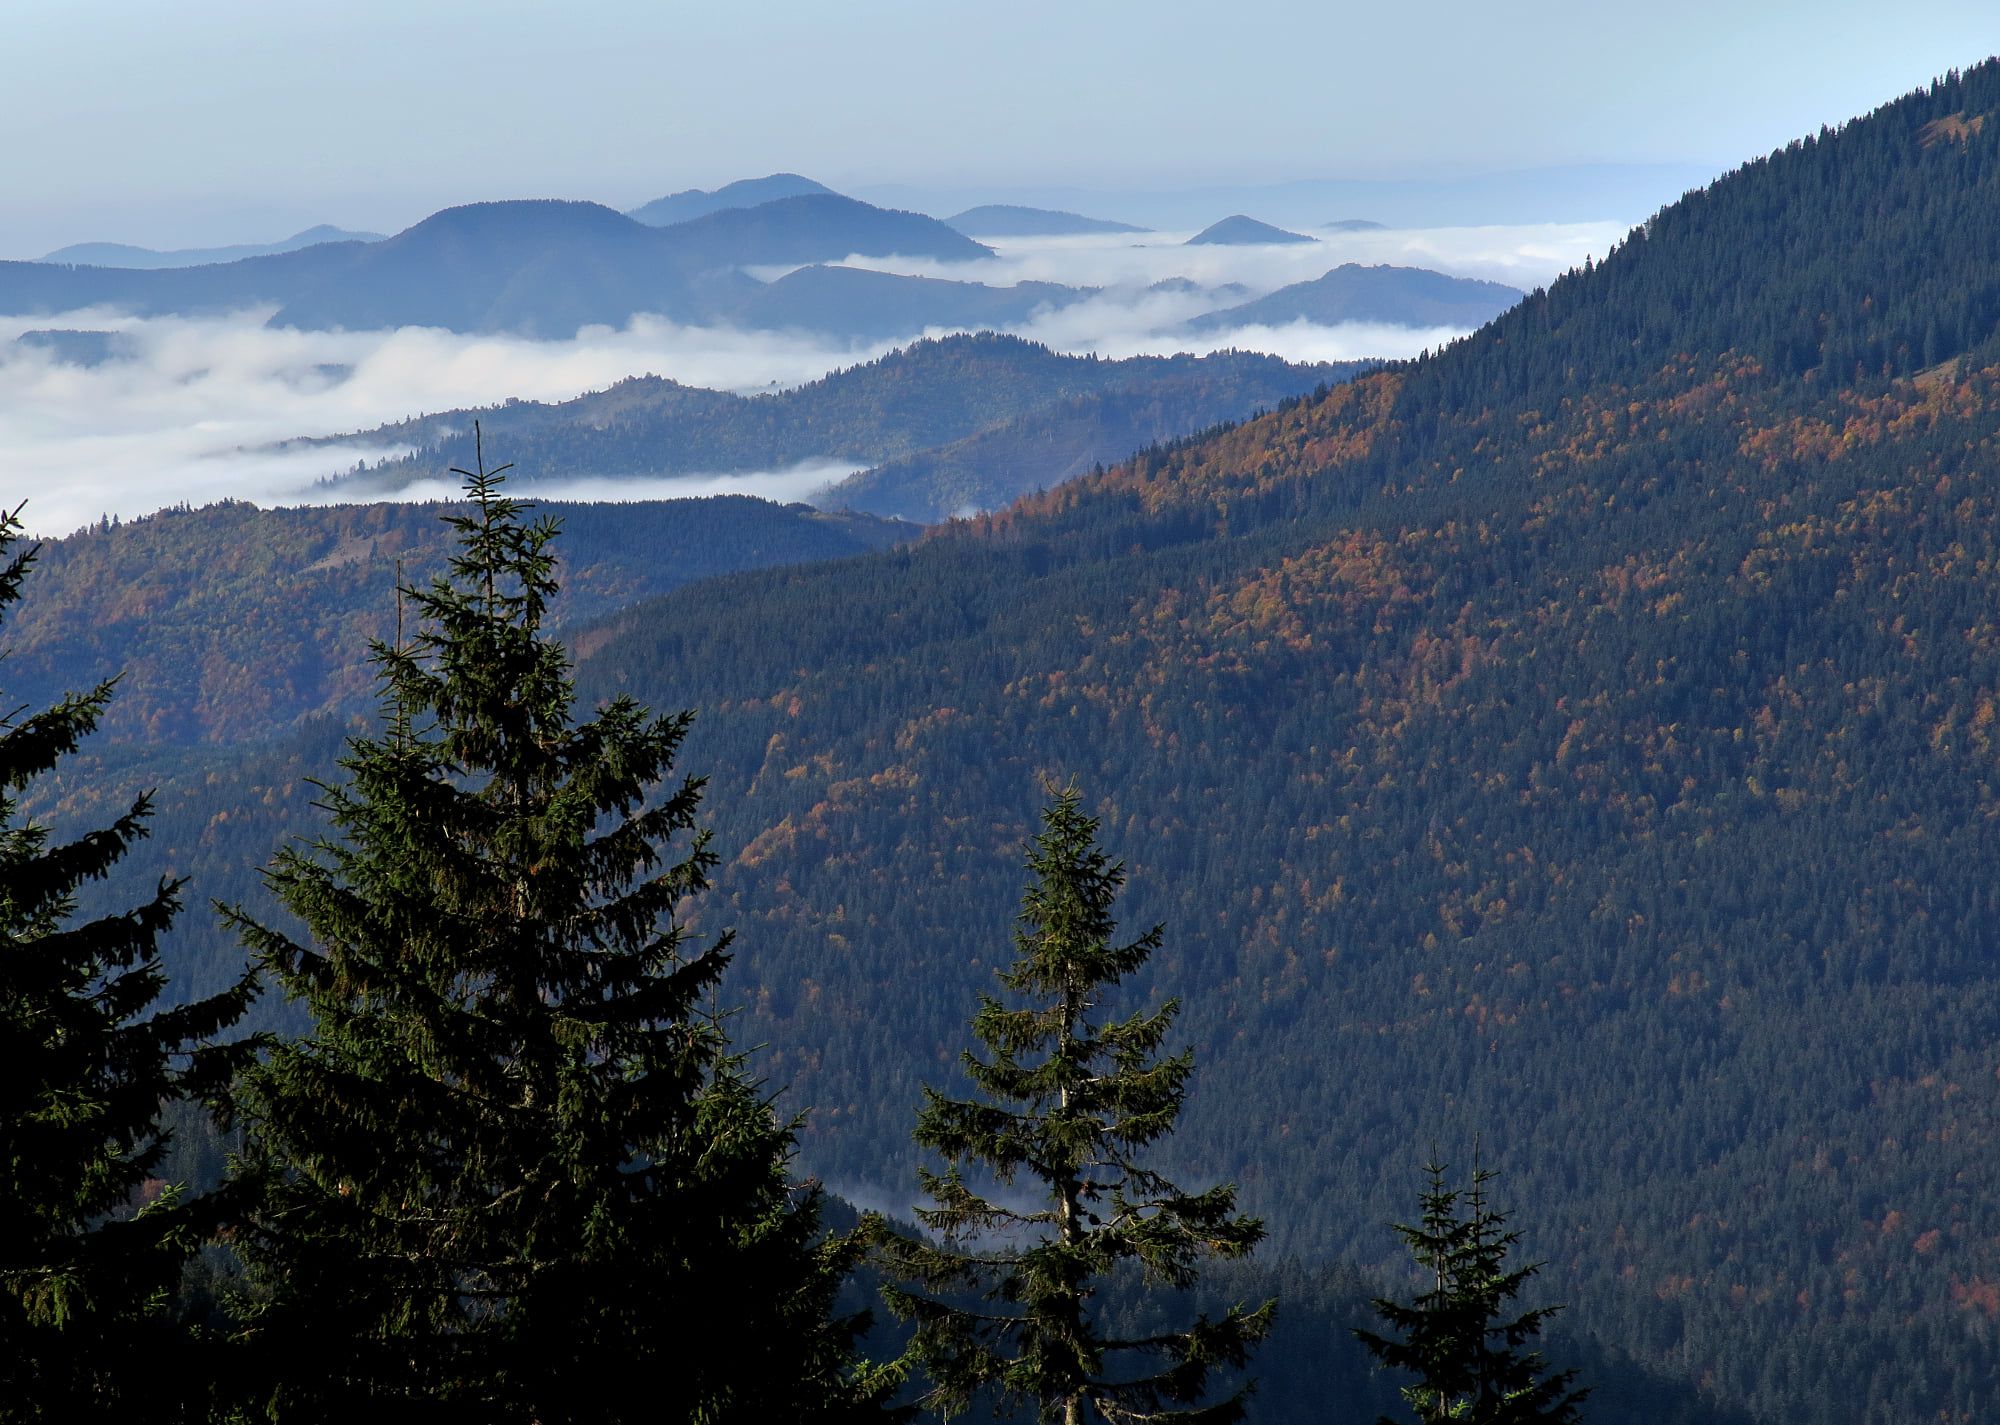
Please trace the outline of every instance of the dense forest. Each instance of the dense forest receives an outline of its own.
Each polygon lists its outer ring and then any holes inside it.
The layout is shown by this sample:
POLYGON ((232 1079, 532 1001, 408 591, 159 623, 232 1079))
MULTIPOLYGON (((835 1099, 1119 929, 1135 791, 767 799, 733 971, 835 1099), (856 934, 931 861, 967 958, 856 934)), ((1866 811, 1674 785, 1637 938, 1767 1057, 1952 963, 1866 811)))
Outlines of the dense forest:
MULTIPOLYGON (((105 711, 102 727, 124 739, 165 743, 263 740, 312 715, 350 716, 374 709, 375 683, 368 666, 369 641, 394 631, 397 578, 423 583, 444 567, 450 536, 436 503, 261 510, 237 501, 101 526, 43 544, 35 578, 8 630, 7 686, 11 695, 39 704, 119 670, 122 696, 105 711)), ((558 624, 573 623, 718 573, 860 553, 915 536, 916 527, 862 515, 832 514, 740 496, 625 504, 549 506, 567 523, 566 582, 551 615, 558 624)))
MULTIPOLYGON (((1074 777, 1129 868, 1128 922, 1173 928, 1132 989, 1183 1001, 1179 1029, 1203 1066, 1163 1166, 1232 1181, 1269 1231, 1264 1257, 1309 1281, 1331 1261, 1383 1277, 1402 1270, 1393 1233, 1428 1145, 1482 1141, 1569 1329, 1761 1422, 1986 1418, 1999 1402, 2000 1208, 1988 1190, 1996 1124, 2000 641, 1990 591, 2000 560, 2000 291, 1987 240, 2000 214, 2000 65, 1985 64, 1754 162, 1663 211, 1613 251, 1442 352, 1300 398, 1245 424, 1163 446, 992 515, 860 558, 719 576, 574 631, 584 702, 619 694, 699 713, 685 744, 724 858, 690 932, 739 936, 725 990, 762 1075, 803 1111, 800 1165, 857 1199, 910 1200, 910 1114, 924 1084, 954 1085, 967 1008, 1002 966, 1041 785, 1074 777)), ((291 833, 343 728, 328 719, 277 743, 211 752, 114 746, 75 760, 42 809, 99 822, 136 785, 160 785, 156 831, 132 866, 195 873, 206 894, 255 900, 251 869, 291 833)), ((230 971, 214 932, 183 927, 168 947, 181 995, 216 991, 230 971)))

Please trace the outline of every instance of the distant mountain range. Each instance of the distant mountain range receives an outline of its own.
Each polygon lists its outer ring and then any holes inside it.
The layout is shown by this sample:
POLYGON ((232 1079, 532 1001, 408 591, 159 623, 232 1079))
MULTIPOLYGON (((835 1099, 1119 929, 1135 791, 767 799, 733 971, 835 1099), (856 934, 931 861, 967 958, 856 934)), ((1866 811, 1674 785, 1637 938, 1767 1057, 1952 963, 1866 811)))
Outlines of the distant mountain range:
MULTIPOLYGON (((142 316, 187 315, 268 308, 270 325, 310 330, 372 330, 415 325, 468 333, 500 332, 565 340, 587 325, 620 327, 642 312, 690 325, 812 333, 840 343, 883 343, 938 331, 1012 328, 1097 294, 1096 289, 1033 281, 1007 286, 875 270, 847 260, 962 264, 969 273, 994 252, 944 221, 849 199, 797 175, 775 175, 707 193, 673 195, 640 211, 708 210, 664 227, 588 202, 541 200, 479 203, 443 210, 387 239, 322 242, 228 262, 153 268, 0 262, 0 313, 37 317, 104 305, 142 316)), ((1371 288, 1363 319, 1421 326, 1439 325, 1438 305, 1453 279, 1438 277, 1425 289, 1407 272, 1401 280, 1353 279, 1371 288)), ((1229 313, 1186 329, 1192 333, 1253 321, 1326 320, 1362 298, 1299 290, 1273 295, 1256 314, 1229 313)), ((1000 226, 1098 232, 1139 231, 1071 213, 991 206, 956 215, 961 223, 983 213, 1000 226)), ((1237 215, 1204 231, 1195 243, 1311 243, 1312 239, 1237 215)), ((88 366, 116 356, 115 343, 53 337, 36 341, 58 359, 88 366)), ((1496 309, 1490 294, 1472 301, 1474 326, 1496 309)), ((1210 295, 1219 304, 1236 294, 1222 287, 1210 295)))
POLYGON ((1340 232, 1351 232, 1383 230, 1387 226, 1383 223, 1366 219, 1341 219, 1322 224, 1322 230, 1340 232))
POLYGON ((344 497, 374 498, 444 477, 463 457, 464 433, 478 418, 490 442, 546 488, 551 480, 648 477, 782 469, 817 460, 869 467, 816 499, 822 505, 929 523, 971 510, 995 508, 1144 447, 1266 409, 1367 369, 1368 362, 1301 364, 1247 352, 1108 360, 1059 354, 1033 342, 988 333, 927 340, 791 390, 745 397, 646 376, 563 403, 513 402, 482 410, 450 411, 353 435, 289 443, 293 448, 339 444, 415 447, 412 455, 382 462, 331 482, 344 497))
POLYGON ((331 225, 317 225, 276 243, 167 250, 163 251, 121 243, 87 242, 63 247, 42 257, 40 262, 120 268, 152 270, 234 262, 246 258, 275 255, 325 243, 381 241, 383 233, 345 230, 331 225))
MULTIPOLYGON (((0 262, 0 311, 18 314, 55 313, 104 303, 143 315, 213 312, 267 305, 277 308, 272 324, 312 329, 429 325, 467 332, 507 331, 542 337, 569 337, 584 324, 620 325, 642 311, 698 322, 726 321, 762 288, 741 266, 811 264, 858 254, 975 261, 991 251, 932 218, 883 209, 831 194, 807 194, 743 209, 724 209, 670 228, 651 227, 595 203, 548 201, 482 203, 445 210, 382 242, 326 244, 223 264, 152 271, 0 262)), ((766 298, 759 319, 777 327, 794 324, 766 298)))
POLYGON ((1225 218, 1211 225, 1187 240, 1187 245, 1225 245, 1301 244, 1318 241, 1309 236, 1288 231, 1239 214, 1225 218))
POLYGON ((1479 327, 1517 303, 1525 295, 1519 290, 1499 283, 1455 277, 1423 269, 1347 263, 1313 280, 1285 286, 1263 297, 1194 318, 1183 329, 1191 333, 1206 334, 1251 325, 1283 325, 1300 320, 1322 325, 1356 322, 1469 329, 1479 327))
POLYGON ((884 209, 834 193, 784 197, 750 207, 724 209, 665 229, 660 236, 677 253, 698 263, 752 266, 827 262, 854 255, 918 257, 950 261, 973 261, 994 257, 993 251, 938 220, 918 213, 884 209))
POLYGON ((1002 204, 990 204, 967 209, 944 220, 949 226, 972 237, 1058 236, 1095 234, 1144 233, 1150 229, 1120 222, 1093 218, 1066 211, 1002 204))
POLYGON ((811 179, 789 173, 779 173, 760 178, 735 181, 715 190, 688 189, 659 198, 631 210, 627 215, 642 223, 655 226, 669 226, 728 209, 751 207, 782 198, 816 195, 832 195, 835 191, 811 179))
POLYGON ((886 273, 869 269, 818 265, 797 269, 747 296, 728 313, 734 325, 751 329, 802 331, 854 341, 890 340, 936 328, 992 330, 1025 323, 1039 312, 1056 309, 1088 297, 1092 291, 1045 282, 1024 282, 1008 287, 886 273))

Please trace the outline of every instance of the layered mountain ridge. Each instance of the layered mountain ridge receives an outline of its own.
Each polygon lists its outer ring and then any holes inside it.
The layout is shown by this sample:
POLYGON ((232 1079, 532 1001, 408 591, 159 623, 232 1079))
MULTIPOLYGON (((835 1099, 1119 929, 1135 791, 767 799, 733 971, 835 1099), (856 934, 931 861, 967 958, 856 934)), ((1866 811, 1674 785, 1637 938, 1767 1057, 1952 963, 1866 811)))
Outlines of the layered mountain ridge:
POLYGON ((929 523, 961 512, 990 510, 1150 444, 1269 408, 1363 369, 1366 363, 1290 363, 1255 352, 1104 359, 1061 354, 1016 337, 986 333, 925 340, 786 391, 746 396, 703 390, 648 376, 556 405, 515 401, 480 411, 452 411, 330 440, 414 448, 337 479, 332 487, 357 500, 392 493, 419 482, 445 480, 462 457, 463 434, 477 418, 518 464, 558 490, 564 480, 773 470, 813 461, 870 467, 818 498, 836 507, 929 523))

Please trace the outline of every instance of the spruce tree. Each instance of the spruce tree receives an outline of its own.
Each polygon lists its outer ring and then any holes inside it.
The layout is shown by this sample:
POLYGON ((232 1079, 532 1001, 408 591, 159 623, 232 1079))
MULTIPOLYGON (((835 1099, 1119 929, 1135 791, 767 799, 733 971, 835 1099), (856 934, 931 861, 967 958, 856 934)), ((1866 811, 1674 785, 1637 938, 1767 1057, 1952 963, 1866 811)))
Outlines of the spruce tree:
POLYGON ((1186 1193, 1139 1159, 1173 1130, 1187 1093, 1193 1055, 1161 1055, 1178 1003, 1115 1018, 1105 1001, 1162 944, 1161 926, 1120 947, 1111 908, 1124 880, 1124 865, 1108 860, 1073 785, 1047 806, 1026 861, 1031 874, 1014 938, 1017 958, 998 976, 1012 1003, 985 996, 971 1027, 982 1051, 962 1055, 978 1098, 954 1099, 927 1088, 915 1139, 947 1160, 944 1172, 922 1171, 919 1180, 933 1205, 918 1211, 927 1239, 888 1237, 885 1258, 899 1281, 884 1288, 893 1311, 916 1324, 908 1358, 930 1378, 925 1402, 950 1416, 990 1389, 1010 1408, 1030 1403, 1049 1421, 1236 1420, 1249 1387, 1203 1407, 1212 1367, 1240 1367, 1273 1320, 1274 1303, 1199 1318, 1184 1329, 1120 1337, 1100 1329, 1092 1303, 1114 1273, 1177 1289, 1193 1285, 1201 1258, 1245 1256, 1263 1236, 1261 1223, 1236 1212, 1233 1185, 1186 1193), (1010 1189, 1024 1176, 1034 1180, 1034 1205, 1013 1207, 983 1194, 963 1174, 968 1167, 1010 1189))
POLYGON ((671 776, 691 715, 654 716, 623 696, 577 722, 568 657, 543 626, 555 591, 554 523, 505 495, 482 459, 466 477, 472 512, 449 517, 459 543, 447 578, 404 592, 420 631, 373 649, 386 694, 381 727, 350 742, 343 781, 322 788, 332 834, 279 853, 267 880, 304 929, 300 935, 231 913, 262 966, 311 1014, 313 1028, 248 1075, 239 1103, 249 1138, 240 1173, 260 1202, 240 1241, 251 1279, 243 1367, 257 1407, 280 1420, 422 1416, 427 1421, 817 1420, 866 1413, 872 1390, 852 1372, 853 1322, 830 1317, 849 1247, 818 1245, 819 1196, 788 1181, 793 1131, 745 1072, 710 1004, 728 957, 726 935, 698 948, 674 916, 704 886, 716 858, 696 821, 702 779, 671 776))
MULTIPOLYGON (((65 841, 19 815, 19 797, 91 733, 113 694, 111 681, 38 711, 0 715, 0 1065, 0 1344, 0 1419, 62 1421, 143 1413, 150 1419, 179 1419, 199 1394, 195 1371, 172 1311, 183 1268, 209 1226, 208 1202, 189 1202, 155 1176, 170 1141, 161 1116, 168 1104, 205 1099, 239 1065, 249 1046, 212 1042, 240 1018, 256 990, 250 976, 220 995, 171 1008, 153 1008, 166 986, 158 942, 179 908, 181 884, 164 880, 133 909, 76 922, 79 889, 106 877, 147 829, 151 798, 144 794, 110 824, 65 841)), ((21 532, 18 509, 0 514, 0 614, 18 600, 36 549, 11 552, 21 532)))
POLYGON ((1508 1269, 1504 1260, 1521 1235, 1506 1229, 1506 1218, 1490 1206, 1485 1188, 1495 1175, 1476 1165, 1465 1190, 1445 1186, 1447 1167, 1434 1161, 1426 1165, 1427 1182, 1419 1223, 1394 1225, 1430 1284, 1410 1305, 1377 1298, 1375 1310, 1400 1339, 1357 1329, 1354 1333, 1382 1364, 1417 1376, 1417 1382, 1401 1389, 1420 1425, 1528 1425, 1533 1422, 1575 1423, 1587 1391, 1572 1389, 1575 1371, 1549 1373, 1539 1350, 1529 1347, 1557 1307, 1533 1308, 1508 1317, 1509 1304, 1539 1270, 1539 1264, 1508 1269))

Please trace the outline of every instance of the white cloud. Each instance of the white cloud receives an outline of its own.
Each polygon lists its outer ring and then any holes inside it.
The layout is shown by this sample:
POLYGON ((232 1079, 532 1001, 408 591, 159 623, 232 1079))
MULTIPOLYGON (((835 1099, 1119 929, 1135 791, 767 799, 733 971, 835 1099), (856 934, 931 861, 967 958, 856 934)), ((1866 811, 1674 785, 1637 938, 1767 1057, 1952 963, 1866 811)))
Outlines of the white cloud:
MULTIPOLYGON (((688 473, 674 476, 609 476, 574 478, 509 478, 512 492, 545 499, 584 503, 609 503, 699 497, 721 494, 745 494, 787 504, 805 500, 863 468, 852 463, 832 461, 809 461, 777 470, 688 473)), ((454 481, 424 478, 397 489, 392 498, 402 501, 428 501, 456 499, 462 494, 462 486, 454 481)), ((308 492, 296 502, 304 504, 332 504, 352 501, 352 492, 325 489, 308 492)))
POLYGON ((1080 286, 1141 289, 1166 279, 1182 277, 1208 287, 1237 282, 1259 295, 1291 283, 1312 279, 1345 262, 1424 267, 1454 275, 1506 283, 1526 290, 1547 283, 1588 256, 1600 257, 1628 231, 1622 222, 1585 222, 1520 225, 1307 233, 1320 239, 1310 244, 1185 246, 1192 232, 1173 232, 989 239, 997 258, 971 262, 853 257, 847 263, 884 270, 1005 285, 1024 280, 1060 282, 1080 286))
MULTIPOLYGON (((62 534, 109 513, 130 518, 174 503, 239 498, 267 504, 325 500, 315 482, 395 451, 366 443, 275 449, 287 438, 361 432, 417 414, 523 399, 561 400, 649 371, 695 386, 746 392, 790 386, 883 353, 886 343, 858 348, 811 336, 690 328, 643 316, 621 329, 587 328, 569 341, 541 342, 502 336, 467 337, 429 328, 335 334, 266 329, 261 311, 208 319, 137 319, 95 309, 52 318, 0 318, 0 501, 29 501, 25 519, 36 532, 62 534), (11 344, 23 330, 48 327, 118 331, 119 358, 90 369, 56 362, 48 352, 11 344)), ((855 261, 889 270, 1005 284, 1034 279, 1105 289, 1085 301, 1040 313, 1014 330, 1058 350, 1115 357, 1235 348, 1269 351, 1297 361, 1410 356, 1462 333, 1362 325, 1250 327, 1190 339, 1178 330, 1190 316, 1326 272, 1341 261, 1394 262, 1533 286, 1607 248, 1621 233, 1614 224, 1548 224, 1531 226, 1330 233, 1313 245, 1183 247, 1184 233, 1003 240, 996 260, 974 263, 855 261), (1173 277, 1211 288, 1238 283, 1244 295, 1148 289, 1173 277)), ((739 489, 791 500, 849 472, 847 466, 811 465, 794 469, 724 472, 665 481, 592 481, 589 498, 633 498, 739 489)))
MULTIPOLYGON (((410 416, 518 397, 559 401, 649 370, 717 389, 749 390, 796 383, 879 352, 733 332, 685 329, 644 317, 622 330, 588 329, 569 342, 537 342, 505 337, 469 338, 422 327, 364 334, 266 330, 258 312, 228 318, 136 320, 99 310, 54 318, 0 320, 0 502, 29 501, 23 518, 36 533, 63 534, 108 513, 130 518, 171 504, 237 498, 274 505, 324 500, 315 482, 398 450, 364 443, 275 450, 286 438, 362 431, 410 416), (45 352, 11 345, 18 333, 37 327, 120 331, 122 356, 93 369, 62 363, 45 352)), ((850 470, 751 472, 734 484, 782 499, 850 470)), ((726 481, 691 477, 675 493, 709 493, 726 481)))

